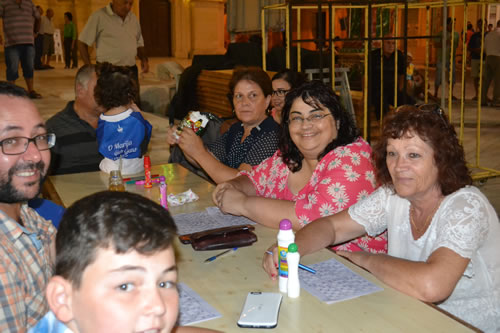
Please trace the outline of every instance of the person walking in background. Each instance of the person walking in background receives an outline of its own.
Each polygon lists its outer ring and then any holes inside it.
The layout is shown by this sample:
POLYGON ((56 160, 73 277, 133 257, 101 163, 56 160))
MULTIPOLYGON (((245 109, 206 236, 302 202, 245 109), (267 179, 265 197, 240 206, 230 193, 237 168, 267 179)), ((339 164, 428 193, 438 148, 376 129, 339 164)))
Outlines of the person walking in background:
POLYGON ((63 35, 64 39, 64 47, 65 65, 65 69, 70 68, 71 60, 73 61, 71 68, 78 68, 77 43, 77 35, 76 26, 73 21, 73 16, 71 12, 64 12, 64 20, 65 22, 63 35))
MULTIPOLYGON (((47 69, 43 67, 42 60, 41 61, 43 49, 43 34, 39 29, 38 31, 34 31, 35 38, 34 43, 35 50, 34 69, 39 70, 47 69)), ((36 7, 37 11, 38 10, 40 17, 42 17, 44 13, 44 11, 42 7, 38 5, 36 7)))
MULTIPOLYGON (((452 82, 448 84, 452 84, 452 92, 456 80, 455 71, 455 65, 456 51, 459 44, 459 36, 458 32, 452 31, 452 19, 450 16, 447 20, 447 39, 445 49, 445 65, 448 79, 449 75, 448 74, 451 69, 452 73, 452 82), (450 67, 450 61, 451 43, 453 37, 453 62, 450 67), (452 34, 452 37, 449 35, 452 34)), ((441 79, 443 67, 442 56, 442 36, 443 32, 441 31, 438 38, 434 42, 436 49, 437 55, 436 66, 435 89, 434 93, 434 97, 438 97, 438 91, 441 84, 441 79)), ((452 93, 452 99, 457 99, 452 93)))
MULTIPOLYGON (((136 16, 131 11, 134 0, 113 0, 107 6, 98 10, 91 15, 79 37, 78 47, 84 64, 90 64, 90 56, 88 47, 95 44, 96 52, 96 62, 101 63, 108 62, 114 65, 126 66, 131 69, 138 88, 139 84, 138 69, 136 63, 136 56, 140 59, 142 72, 146 74, 149 70, 148 59, 145 52, 143 38, 140 25, 136 16)), ((140 105, 136 99, 136 104, 140 105)))
POLYGON ((492 81, 494 84, 492 105, 496 107, 500 107, 500 19, 497 23, 496 29, 488 33, 488 34, 485 38, 486 66, 484 81, 483 92, 482 96, 483 101, 487 101, 487 95, 489 87, 492 81))
POLYGON ((53 69, 55 67, 50 66, 50 62, 51 58, 54 53, 54 37, 53 37, 55 29, 52 20, 54 13, 52 9, 48 8, 46 12, 46 16, 41 16, 41 30, 43 33, 43 43, 42 62, 44 67, 49 69, 53 69))
MULTIPOLYGON (((479 95, 478 91, 479 87, 480 71, 481 62, 483 62, 483 66, 485 57, 484 50, 481 55, 481 46, 482 42, 481 40, 483 27, 483 23, 480 18, 477 22, 477 30, 471 37, 469 41, 468 47, 470 51, 471 59, 471 75, 473 79, 474 86, 475 92, 475 97, 472 98, 472 100, 477 100, 479 95)), ((483 67, 483 76, 485 73, 485 67, 483 67)))
POLYGON ((469 20, 467 23, 466 40, 467 45, 468 44, 472 35, 475 33, 472 23, 469 20))

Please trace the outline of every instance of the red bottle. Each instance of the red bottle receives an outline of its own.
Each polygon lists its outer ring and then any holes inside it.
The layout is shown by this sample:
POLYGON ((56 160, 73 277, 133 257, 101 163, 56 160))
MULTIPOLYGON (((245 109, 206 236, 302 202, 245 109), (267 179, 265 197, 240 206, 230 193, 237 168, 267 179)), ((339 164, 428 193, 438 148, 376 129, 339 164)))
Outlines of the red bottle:
POLYGON ((150 188, 152 187, 151 170, 151 163, 150 158, 149 156, 145 156, 144 159, 144 166, 145 178, 144 187, 146 188, 150 188))

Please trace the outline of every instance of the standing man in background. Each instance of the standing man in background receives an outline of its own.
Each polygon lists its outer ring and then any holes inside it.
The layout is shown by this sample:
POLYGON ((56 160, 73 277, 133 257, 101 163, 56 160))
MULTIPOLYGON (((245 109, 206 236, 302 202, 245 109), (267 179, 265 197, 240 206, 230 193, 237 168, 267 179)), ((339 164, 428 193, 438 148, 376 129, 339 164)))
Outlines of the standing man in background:
POLYGON ((29 95, 31 99, 42 98, 34 89, 34 60, 35 56, 34 39, 34 34, 39 30, 40 24, 40 14, 31 0, 2 0, 0 3, 0 16, 3 20, 3 27, 5 43, 0 35, 0 44, 4 43, 5 49, 6 77, 9 82, 14 84, 19 76, 18 72, 19 62, 21 64, 29 95))
MULTIPOLYGON (((39 29, 38 31, 34 31, 35 38, 34 43, 35 50, 34 69, 36 70, 40 70, 47 69, 43 67, 42 60, 41 61, 43 49, 43 34, 39 29)), ((41 17, 43 16, 44 12, 43 8, 37 4, 36 8, 38 11, 41 17)))
MULTIPOLYGON (((381 107, 381 97, 383 100, 383 107, 382 111, 384 115, 390 110, 390 105, 395 109, 394 100, 395 85, 397 85, 398 96, 397 100, 399 105, 403 104, 403 99, 406 98, 406 103, 413 104, 409 101, 409 97, 403 95, 404 82, 406 71, 404 59, 404 55, 401 51, 396 49, 396 42, 394 39, 387 39, 382 42, 382 48, 375 49, 370 53, 372 67, 371 68, 370 75, 372 82, 370 94, 370 106, 375 112, 376 118, 380 119, 381 107), (381 82, 381 68, 383 65, 383 96, 381 96, 382 85, 381 82), (398 57, 397 69, 395 67, 395 63, 396 52, 398 57), (397 82, 395 79, 395 72, 397 70, 397 82)), ((383 36, 389 38, 394 36, 390 33, 383 36)))
POLYGON ((485 102, 487 99, 487 95, 489 87, 492 81, 494 82, 493 95, 492 106, 496 107, 500 107, 500 20, 498 20, 496 29, 489 32, 485 39, 485 44, 486 60, 483 93, 482 95, 485 102))
POLYGON ((64 12, 64 20, 65 22, 63 35, 64 39, 64 45, 65 69, 69 69, 71 64, 71 60, 73 61, 72 68, 78 68, 77 43, 77 35, 76 26, 73 21, 73 16, 71 12, 64 12))
POLYGON ((138 70, 136 63, 136 56, 140 59, 142 72, 146 74, 149 70, 148 59, 145 52, 143 39, 140 25, 136 16, 131 11, 134 0, 113 0, 107 6, 98 10, 91 15, 79 37, 79 49, 82 59, 85 64, 90 64, 90 57, 88 47, 95 43, 96 51, 96 61, 99 63, 108 62, 114 65, 125 66, 130 67, 139 88, 138 70))
MULTIPOLYGON (((458 99, 453 95, 453 88, 455 84, 456 80, 455 71, 455 67, 456 51, 458 47, 460 38, 458 32, 452 31, 452 18, 448 16, 447 21, 447 39, 445 47, 445 52, 446 56, 445 61, 446 75, 446 79, 449 80, 449 71, 452 70, 452 82, 447 83, 452 85, 452 99, 454 100, 458 99), (451 43, 453 37, 453 61, 450 66, 450 61, 451 43)), ((441 31, 438 38, 434 41, 434 45, 436 48, 437 55, 436 66, 435 86, 434 97, 438 98, 438 91, 441 84, 441 74, 443 69, 442 58, 442 37, 443 31, 441 31)), ((442 93, 445 94, 444 87, 442 93)))
MULTIPOLYGON (((477 31, 473 34, 469 40, 468 48, 470 52, 471 58, 471 75, 473 79, 474 86, 475 92, 475 97, 472 98, 472 100, 477 100, 479 95, 478 91, 479 87, 480 71, 481 61, 484 65, 485 54, 481 52, 481 45, 482 43, 481 38, 483 35, 482 31, 483 29, 483 22, 481 18, 477 22, 477 31)), ((483 67, 483 74, 485 74, 485 67, 483 67)))
POLYGON ((54 37, 53 37, 55 29, 52 20, 54 13, 52 9, 48 8, 46 12, 46 16, 41 16, 41 33, 43 33, 43 43, 42 62, 44 67, 49 69, 53 69, 55 67, 50 66, 50 62, 51 58, 54 53, 54 37))

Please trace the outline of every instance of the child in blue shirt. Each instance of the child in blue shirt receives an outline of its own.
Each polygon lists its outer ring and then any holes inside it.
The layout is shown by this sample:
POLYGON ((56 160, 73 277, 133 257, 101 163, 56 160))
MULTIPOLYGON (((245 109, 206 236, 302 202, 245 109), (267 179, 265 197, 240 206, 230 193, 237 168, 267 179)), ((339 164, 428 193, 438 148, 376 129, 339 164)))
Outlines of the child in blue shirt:
POLYGON ((120 159, 122 164, 121 168, 122 174, 132 174, 143 172, 143 156, 147 150, 148 143, 151 137, 152 125, 145 120, 140 112, 135 111, 133 102, 139 93, 136 82, 132 77, 131 71, 126 67, 112 65, 108 63, 102 63, 96 67, 98 78, 94 93, 96 102, 106 110, 99 118, 97 132, 98 150, 104 157, 100 164, 100 169, 105 172, 110 173, 110 171, 119 169, 120 159))

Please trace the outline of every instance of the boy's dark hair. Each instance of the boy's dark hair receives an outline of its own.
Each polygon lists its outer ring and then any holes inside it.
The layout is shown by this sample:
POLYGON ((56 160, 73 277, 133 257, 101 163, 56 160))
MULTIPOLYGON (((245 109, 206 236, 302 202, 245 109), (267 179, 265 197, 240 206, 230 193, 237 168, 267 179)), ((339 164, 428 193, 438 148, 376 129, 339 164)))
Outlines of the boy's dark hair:
POLYGON ((128 67, 122 66, 116 66, 106 62, 96 65, 96 73, 98 77, 97 83, 94 92, 96 102, 107 110, 109 110, 115 107, 125 106, 138 99, 139 94, 137 84, 133 77, 132 72, 128 67))
POLYGON ((68 20, 71 21, 73 20, 73 16, 71 12, 65 12, 64 15, 67 16, 68 20))
POLYGON ((55 274, 61 276, 72 283, 76 288, 80 287, 82 276, 86 267, 93 263, 98 249, 114 249, 119 255, 133 250, 146 255, 163 250, 171 246, 177 229, 169 212, 161 206, 146 198, 134 193, 103 191, 78 200, 68 208, 61 220, 56 239, 56 269, 55 274))
POLYGON ((17 97, 29 99, 29 95, 25 89, 16 85, 6 81, 0 81, 0 95, 4 95, 13 97, 17 97))

